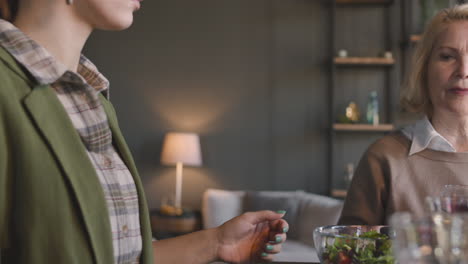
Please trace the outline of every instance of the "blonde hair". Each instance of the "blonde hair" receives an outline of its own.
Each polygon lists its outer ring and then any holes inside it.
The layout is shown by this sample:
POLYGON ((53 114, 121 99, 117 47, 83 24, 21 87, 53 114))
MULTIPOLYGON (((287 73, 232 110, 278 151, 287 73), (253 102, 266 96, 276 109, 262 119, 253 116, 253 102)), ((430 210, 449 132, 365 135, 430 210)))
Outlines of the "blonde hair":
POLYGON ((412 59, 411 71, 403 85, 400 97, 400 103, 403 108, 412 112, 421 112, 430 117, 432 116, 433 106, 430 100, 427 84, 427 73, 429 60, 433 49, 439 36, 451 23, 459 21, 468 21, 468 4, 464 4, 462 5, 457 5, 451 8, 444 9, 438 12, 431 20, 427 26, 417 46, 412 59))
POLYGON ((18 0, 0 0, 0 17, 11 22, 15 18, 18 7, 18 0))

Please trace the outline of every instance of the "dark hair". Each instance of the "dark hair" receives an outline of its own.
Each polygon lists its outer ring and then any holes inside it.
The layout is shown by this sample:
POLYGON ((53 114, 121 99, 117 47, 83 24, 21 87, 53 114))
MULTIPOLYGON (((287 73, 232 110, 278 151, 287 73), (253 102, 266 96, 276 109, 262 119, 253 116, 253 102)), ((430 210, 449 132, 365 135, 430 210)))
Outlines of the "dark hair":
POLYGON ((11 22, 15 18, 18 8, 18 1, 20 0, 0 0, 0 18, 7 20, 11 22))

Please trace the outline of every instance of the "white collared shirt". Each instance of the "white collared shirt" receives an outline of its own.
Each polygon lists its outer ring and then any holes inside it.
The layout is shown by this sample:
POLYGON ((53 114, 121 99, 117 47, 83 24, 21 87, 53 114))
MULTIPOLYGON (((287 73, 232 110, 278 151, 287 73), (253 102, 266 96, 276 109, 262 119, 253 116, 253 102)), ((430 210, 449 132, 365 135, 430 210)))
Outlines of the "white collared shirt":
POLYGON ((409 154, 410 156, 423 150, 428 149, 447 152, 456 152, 456 151, 452 144, 435 130, 431 123, 426 116, 424 118, 411 125, 407 126, 402 129, 402 133, 412 142, 409 154))

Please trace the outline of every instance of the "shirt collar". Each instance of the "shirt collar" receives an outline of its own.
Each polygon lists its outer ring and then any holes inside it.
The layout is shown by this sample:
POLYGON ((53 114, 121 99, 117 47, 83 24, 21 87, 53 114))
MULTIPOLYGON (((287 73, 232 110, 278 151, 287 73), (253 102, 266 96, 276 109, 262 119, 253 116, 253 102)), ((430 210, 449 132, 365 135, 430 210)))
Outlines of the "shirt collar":
POLYGON ((4 47, 17 61, 27 69, 38 83, 42 85, 49 85, 54 83, 63 78, 68 81, 81 79, 99 92, 101 92, 108 98, 109 81, 100 73, 95 65, 88 59, 84 55, 80 55, 79 65, 77 71, 80 78, 66 78, 65 75, 77 75, 67 69, 67 67, 55 59, 46 49, 30 38, 8 21, 0 19, 0 45, 4 47))
POLYGON ((79 75, 80 75, 85 79, 87 83, 98 91, 104 93, 105 97, 109 97, 109 81, 104 75, 100 73, 96 66, 88 59, 83 55, 81 54, 79 63, 77 71, 79 75))
POLYGON ((456 152, 456 151, 452 144, 436 131, 427 117, 426 115, 424 118, 418 121, 414 124, 406 127, 401 130, 412 142, 409 154, 410 156, 417 153, 422 151, 428 148, 434 150, 448 152, 456 152))

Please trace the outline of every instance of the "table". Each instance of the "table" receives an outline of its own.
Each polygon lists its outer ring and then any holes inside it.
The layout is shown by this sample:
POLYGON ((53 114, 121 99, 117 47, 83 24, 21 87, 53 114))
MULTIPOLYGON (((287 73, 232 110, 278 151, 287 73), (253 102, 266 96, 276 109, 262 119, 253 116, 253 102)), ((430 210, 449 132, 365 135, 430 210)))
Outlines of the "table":
POLYGON ((272 262, 270 263, 277 264, 319 264, 321 263, 315 262, 272 262))
MULTIPOLYGON (((318 262, 288 262, 274 261, 272 262, 266 262, 264 263, 279 264, 321 264, 318 262)), ((214 262, 212 263, 210 264, 227 264, 229 263, 221 262, 214 262)))
POLYGON ((162 239, 169 238, 190 233, 201 229, 201 215, 199 211, 189 210, 184 210, 183 214, 178 216, 162 214, 158 209, 155 209, 150 211, 151 219, 151 225, 153 234, 158 240, 162 239))

